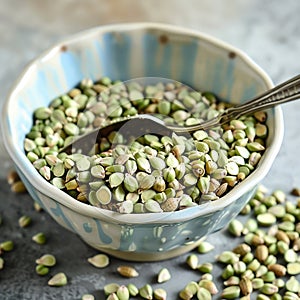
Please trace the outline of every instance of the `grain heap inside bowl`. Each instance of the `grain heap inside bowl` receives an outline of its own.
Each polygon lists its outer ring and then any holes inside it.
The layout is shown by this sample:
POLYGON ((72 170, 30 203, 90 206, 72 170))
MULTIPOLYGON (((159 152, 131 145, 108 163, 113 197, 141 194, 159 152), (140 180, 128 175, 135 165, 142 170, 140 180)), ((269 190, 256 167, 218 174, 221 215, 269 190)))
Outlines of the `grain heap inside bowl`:
POLYGON ((181 83, 173 81, 161 81, 154 84, 144 84, 136 80, 126 82, 114 81, 104 77, 95 83, 90 79, 84 79, 79 85, 63 95, 52 100, 49 106, 36 109, 33 118, 33 126, 26 136, 24 146, 28 158, 37 170, 47 181, 76 199, 98 207, 123 213, 168 212, 182 209, 218 199, 247 177, 256 167, 265 149, 265 142, 268 131, 265 112, 260 112, 250 116, 244 116, 225 125, 214 128, 208 131, 199 130, 190 135, 173 134, 169 136, 148 133, 133 141, 118 132, 112 132, 93 148, 97 154, 84 154, 79 152, 68 154, 59 150, 79 136, 119 118, 141 114, 155 114, 164 120, 166 124, 193 125, 214 117, 230 105, 222 101, 212 93, 195 91, 181 83))

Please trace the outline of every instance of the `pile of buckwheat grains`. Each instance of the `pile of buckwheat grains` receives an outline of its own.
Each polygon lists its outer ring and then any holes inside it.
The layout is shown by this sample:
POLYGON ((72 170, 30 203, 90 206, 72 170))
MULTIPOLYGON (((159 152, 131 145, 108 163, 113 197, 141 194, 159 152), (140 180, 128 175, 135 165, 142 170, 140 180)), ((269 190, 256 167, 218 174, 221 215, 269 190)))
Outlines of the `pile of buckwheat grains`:
POLYGON ((69 154, 59 151, 79 136, 117 119, 142 113, 159 115, 167 124, 193 125, 216 116, 229 106, 210 92, 197 92, 178 82, 160 82, 154 85, 143 85, 136 81, 124 83, 104 77, 97 82, 85 79, 75 88, 51 101, 49 107, 41 107, 35 110, 33 124, 24 141, 24 148, 28 158, 37 170, 45 179, 77 200, 102 208, 123 213, 166 212, 180 210, 209 201, 217 200, 250 174, 254 170, 265 150, 268 131, 265 112, 259 112, 249 116, 244 116, 225 125, 206 131, 201 130, 194 132, 190 138, 183 135, 161 136, 154 134, 146 134, 133 141, 126 138, 118 132, 112 132, 95 146, 96 154, 90 155, 78 152, 69 154))
MULTIPOLYGON (((299 255, 300 247, 300 190, 296 188, 292 189, 291 195, 286 195, 282 190, 275 190, 271 193, 263 186, 259 186, 251 200, 245 206, 238 217, 230 222, 227 228, 220 233, 226 235, 229 243, 235 246, 223 248, 222 252, 217 253, 212 242, 205 240, 194 250, 182 256, 180 266, 183 272, 191 272, 195 279, 187 282, 178 283, 178 274, 174 274, 160 263, 161 268, 156 274, 152 274, 156 281, 136 283, 135 279, 141 276, 133 264, 122 263, 116 268, 113 281, 104 283, 101 293, 101 297, 94 296, 92 292, 81 296, 82 300, 112 299, 117 300, 142 299, 172 299, 167 295, 175 291, 169 291, 163 283, 175 281, 178 288, 177 295, 179 299, 185 300, 192 299, 222 299, 295 300, 300 298, 300 259, 299 255), (216 269, 222 270, 216 273, 216 269)), ((49 243, 43 233, 38 233, 31 240, 41 245, 41 256, 36 258, 36 276, 48 277, 48 286, 61 287, 72 283, 67 279, 72 278, 72 274, 66 274, 62 271, 57 272, 56 263, 56 257, 50 253, 44 253, 42 249, 43 245, 49 243), (50 275, 50 268, 55 272, 50 275)), ((86 259, 86 263, 98 269, 100 274, 110 268, 110 258, 105 254, 100 253, 86 259)), ((0 241, 0 272, 5 272, 5 260, 6 252, 14 251, 14 242, 10 240, 0 241)), ((20 180, 13 171, 8 177, 9 184, 13 185, 12 177, 20 180)), ((42 210, 35 205, 37 212, 42 210)), ((21 190, 13 192, 25 192, 21 190)))

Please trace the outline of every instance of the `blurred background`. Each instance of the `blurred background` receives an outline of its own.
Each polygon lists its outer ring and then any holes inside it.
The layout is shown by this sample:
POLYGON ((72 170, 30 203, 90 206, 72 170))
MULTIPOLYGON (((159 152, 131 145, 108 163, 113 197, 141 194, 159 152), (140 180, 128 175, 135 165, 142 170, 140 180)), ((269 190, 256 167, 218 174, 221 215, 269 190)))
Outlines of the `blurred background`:
MULTIPOLYGON (((246 1, 234 0, 227 1, 215 0, 84 0, 0 0, 0 110, 14 83, 26 65, 43 51, 70 35, 82 30, 105 24, 128 22, 158 22, 174 24, 197 30, 209 34, 243 50, 268 73, 276 85, 300 72, 300 30, 299 23, 300 1, 294 0, 279 1, 259 0, 246 1)), ((32 213, 32 203, 29 196, 12 195, 4 178, 11 165, 0 135, 0 201, 7 200, 0 208, 0 212, 9 216, 11 220, 0 230, 0 238, 13 238, 19 243, 15 253, 8 257, 8 266, 0 277, 0 299, 80 299, 82 294, 103 287, 103 284, 114 278, 112 272, 106 274, 93 272, 81 261, 96 252, 83 243, 74 235, 62 229, 46 214, 39 215, 32 213), (30 235, 37 230, 42 230, 50 236, 48 251, 52 251, 54 245, 57 253, 69 259, 60 262, 59 267, 72 274, 71 284, 63 289, 48 289, 45 279, 32 275, 35 256, 31 253, 34 246, 30 242, 30 235), (27 213, 33 215, 34 225, 26 232, 20 232, 16 221, 19 216, 27 213), (44 296, 35 298, 36 293, 44 296), (74 245, 76 253, 69 246, 74 245)), ((280 188, 287 192, 293 187, 300 187, 299 134, 300 100, 283 106, 285 125, 285 134, 282 147, 272 168, 263 183, 271 189, 280 188)), ((181 257, 164 263, 173 273, 175 277, 194 280, 193 274, 184 271, 182 266, 184 259, 181 257)), ((141 274, 140 283, 154 279, 147 275, 158 271, 161 264, 136 264, 141 274)), ((209 237, 218 249, 228 248, 228 241, 222 233, 216 233, 209 237)), ((176 294, 179 289, 174 281, 167 287, 173 300, 176 294)), ((112 260, 112 268, 121 263, 117 260, 112 260)))

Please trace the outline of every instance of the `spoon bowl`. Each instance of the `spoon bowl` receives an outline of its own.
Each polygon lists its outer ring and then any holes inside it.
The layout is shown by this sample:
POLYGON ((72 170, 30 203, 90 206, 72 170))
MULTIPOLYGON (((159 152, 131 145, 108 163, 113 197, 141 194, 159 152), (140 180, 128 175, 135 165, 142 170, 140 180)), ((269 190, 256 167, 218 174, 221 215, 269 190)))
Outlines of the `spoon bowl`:
MULTIPOLYGON (((154 134, 160 136, 171 136, 174 131, 166 126, 162 120, 158 118, 153 115, 146 114, 143 114, 132 117, 124 118, 120 120, 116 120, 112 122, 108 125, 91 131, 84 135, 76 139, 65 147, 60 150, 60 152, 65 152, 69 154, 80 151, 80 153, 93 155, 97 153, 91 153, 91 151, 97 152, 99 150, 94 146, 101 142, 101 138, 106 137, 112 132, 116 132, 124 137, 127 141, 131 140, 135 140, 142 136, 146 134, 154 134)), ((112 147, 117 144, 117 139, 114 140, 116 141, 112 141, 112 147)))

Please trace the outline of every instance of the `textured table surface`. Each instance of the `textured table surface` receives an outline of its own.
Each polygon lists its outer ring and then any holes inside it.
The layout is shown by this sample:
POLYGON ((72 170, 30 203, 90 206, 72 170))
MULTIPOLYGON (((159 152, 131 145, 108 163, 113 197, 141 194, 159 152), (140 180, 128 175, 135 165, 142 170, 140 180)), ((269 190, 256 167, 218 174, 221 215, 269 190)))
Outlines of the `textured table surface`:
MULTIPOLYGON (((295 0, 277 1, 265 1, 261 0, 245 1, 232 0, 226 1, 169 0, 165 1, 152 0, 140 1, 127 0, 95 1, 64 0, 57 1, 41 0, 0 0, 0 84, 1 88, 0 109, 12 85, 24 67, 41 52, 65 37, 80 30, 103 24, 136 21, 146 21, 170 23, 189 27, 215 36, 242 49, 268 73, 274 82, 278 83, 300 72, 300 33, 299 20, 300 2, 295 0)), ((96 269, 87 263, 87 258, 98 252, 84 244, 76 235, 65 230, 55 223, 47 214, 34 211, 31 198, 27 194, 17 195, 12 193, 4 177, 11 164, 0 141, 0 213, 4 219, 0 229, 0 241, 11 239, 15 242, 15 250, 5 254, 5 268, 0 271, 0 300, 31 299, 80 299, 83 294, 92 293, 99 299, 104 299, 102 288, 106 283, 115 282, 127 284, 130 280, 121 278, 115 271, 118 265, 126 263, 136 267, 141 276, 131 281, 140 286, 150 282, 155 288, 156 275, 162 267, 167 267, 172 272, 172 280, 162 285, 168 292, 170 299, 177 299, 178 292, 190 280, 198 281, 201 273, 188 270, 184 263, 187 254, 167 261, 156 263, 129 263, 111 257, 111 267, 102 270, 96 269), (59 288, 47 287, 49 276, 41 277, 35 274, 35 259, 45 253, 53 253, 57 258, 58 263, 51 273, 63 271, 67 274, 69 281, 67 286, 59 288), (47 244, 42 246, 37 245, 31 241, 32 235, 42 230, 48 238, 47 244), (33 223, 27 228, 20 229, 17 219, 22 215, 30 215, 33 223)), ((288 192, 294 187, 300 187, 300 169, 299 152, 300 144, 299 131, 300 101, 283 105, 285 124, 285 134, 282 147, 271 170, 263 182, 270 190, 278 188, 288 192)), ((203 261, 213 261, 215 254, 230 247, 239 241, 232 238, 223 230, 210 236, 208 240, 216 246, 212 253, 199 257, 203 261)), ((213 273, 219 286, 222 282, 217 278, 221 270, 217 265, 213 273)))

